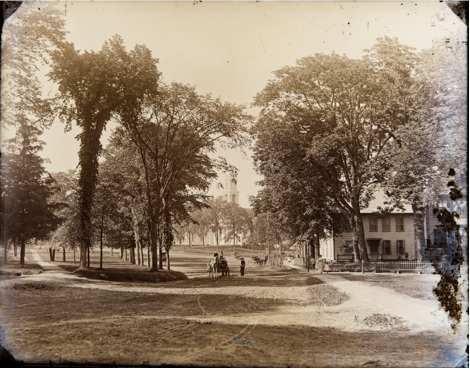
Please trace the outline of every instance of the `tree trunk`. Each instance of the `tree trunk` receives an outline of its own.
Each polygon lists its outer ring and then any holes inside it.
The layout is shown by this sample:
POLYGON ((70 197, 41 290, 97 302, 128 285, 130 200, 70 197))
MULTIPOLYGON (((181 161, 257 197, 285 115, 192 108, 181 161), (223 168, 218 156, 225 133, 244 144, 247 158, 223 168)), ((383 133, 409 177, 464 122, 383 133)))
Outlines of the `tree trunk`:
POLYGON ((129 249, 130 257, 130 262, 131 264, 135 264, 135 240, 132 245, 131 243, 130 251, 129 249))
POLYGON ((354 262, 357 263, 359 262, 359 254, 358 241, 356 236, 354 232, 355 227, 354 229, 353 227, 353 248, 354 262))
POLYGON ((103 237, 104 219, 104 204, 102 207, 101 221, 100 238, 100 264, 99 269, 102 269, 103 263, 103 237))
POLYGON ((205 235, 203 235, 202 238, 202 247, 204 251, 205 248, 205 235))
POLYGON ((23 235, 21 235, 21 241, 20 258, 20 267, 24 267, 25 261, 25 241, 23 235))
POLYGON ((163 255, 162 251, 163 249, 162 240, 160 236, 158 246, 158 250, 159 268, 162 269, 163 269, 163 255))
POLYGON ((158 271, 158 267, 157 240, 157 230, 156 226, 153 221, 150 224, 150 235, 151 255, 151 271, 158 271))
POLYGON ((87 268, 90 268, 90 247, 87 247, 87 268))
POLYGON ((73 263, 76 264, 76 247, 73 247, 73 263))
POLYGON ((124 257, 124 249, 122 245, 120 247, 120 258, 123 259, 124 257))
POLYGON ((188 232, 189 246, 190 250, 192 247, 192 245, 191 232, 188 232))
POLYGON ((359 217, 358 228, 359 226, 359 234, 360 236, 358 244, 361 257, 361 260, 365 260, 363 261, 367 262, 369 261, 368 253, 366 245, 364 228, 363 223, 362 217, 359 217))
POLYGON ((97 180, 99 161, 98 159, 101 148, 100 139, 103 130, 106 124, 106 114, 99 114, 93 119, 90 114, 86 114, 85 119, 81 120, 82 131, 80 135, 80 146, 79 155, 80 171, 78 180, 79 194, 79 230, 81 245, 80 269, 86 269, 86 256, 88 253, 88 268, 89 266, 89 255, 92 237, 92 232, 90 216, 92 212, 93 198, 96 186, 97 180))
POLYGON ((131 209, 133 221, 133 224, 134 238, 137 256, 136 260, 133 264, 141 265, 141 250, 140 252, 141 244, 139 228, 139 223, 137 215, 133 205, 131 205, 131 209))
POLYGON ((142 240, 140 245, 141 259, 141 265, 144 266, 145 266, 144 259, 144 254, 142 240))
POLYGON ((7 243, 4 238, 3 247, 3 253, 4 251, 3 260, 3 265, 6 265, 7 263, 8 251, 8 247, 7 243))
POLYGON ((359 260, 367 262, 369 261, 367 249, 365 241, 365 237, 362 218, 360 211, 359 196, 353 196, 352 203, 353 212, 354 240, 355 244, 357 241, 357 249, 359 260))
POLYGON ((217 253, 219 253, 219 231, 217 228, 215 235, 216 239, 216 243, 217 253))
POLYGON ((15 240, 14 245, 14 256, 17 257, 17 244, 15 240))
POLYGON ((170 270, 170 258, 169 249, 167 249, 166 252, 166 264, 167 270, 170 270))
POLYGON ((66 250, 64 246, 63 248, 63 261, 65 264, 66 260, 66 250))
POLYGON ((127 261, 128 261, 128 248, 125 248, 124 251, 124 260, 127 261))
POLYGON ((424 253, 426 245, 425 232, 425 210, 426 210, 425 206, 421 206, 418 204, 412 204, 413 216, 413 220, 415 240, 415 257, 420 263, 423 259, 424 253))
POLYGON ((88 249, 86 241, 82 240, 80 244, 81 245, 80 250, 80 264, 79 268, 82 269, 86 269, 87 267, 87 259, 88 249))
POLYGON ((310 268, 309 257, 310 259, 311 244, 312 240, 311 239, 306 243, 305 248, 305 255, 307 271, 308 273, 310 268))
POLYGON ((100 241, 100 258, 99 269, 103 269, 103 249, 102 238, 100 241))
POLYGON ((111 247, 111 255, 113 258, 114 254, 113 256, 114 252, 114 247, 111 247))

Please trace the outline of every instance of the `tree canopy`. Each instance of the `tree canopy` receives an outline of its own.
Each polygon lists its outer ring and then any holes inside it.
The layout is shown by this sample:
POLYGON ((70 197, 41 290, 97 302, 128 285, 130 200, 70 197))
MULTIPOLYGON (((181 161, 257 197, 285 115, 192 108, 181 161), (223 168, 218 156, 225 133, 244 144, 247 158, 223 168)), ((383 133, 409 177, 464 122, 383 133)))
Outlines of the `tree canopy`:
MULTIPOLYGON (((266 195, 272 203, 277 196, 281 202, 288 198, 278 192, 279 187, 270 183, 290 182, 283 189, 294 194, 288 199, 295 199, 295 180, 301 185, 296 188, 312 188, 309 208, 316 207, 315 216, 320 219, 321 210, 333 209, 327 213, 339 213, 348 218, 354 233, 354 243, 356 252, 363 261, 368 259, 360 210, 368 205, 377 187, 382 182, 381 173, 376 170, 378 164, 383 165, 385 149, 393 145, 399 145, 396 135, 397 130, 409 124, 413 115, 414 77, 417 57, 411 48, 401 45, 398 40, 385 37, 381 39, 359 60, 333 54, 329 55, 318 54, 298 60, 296 66, 283 68, 274 72, 275 77, 255 99, 255 105, 263 108, 253 130, 256 137, 254 159, 258 170, 265 178, 262 196, 266 195)), ((286 203, 283 208, 290 208, 286 203)))
POLYGON ((250 117, 243 112, 243 107, 223 102, 208 95, 199 95, 194 87, 175 83, 168 86, 160 84, 157 95, 140 102, 120 116, 119 121, 122 127, 115 131, 123 139, 132 140, 139 155, 144 176, 147 210, 151 231, 150 236, 154 271, 158 268, 157 251, 161 252, 161 247, 157 248, 157 236, 161 222, 169 210, 173 219, 177 222, 178 217, 187 217, 189 208, 195 209, 201 208, 207 198, 206 194, 212 180, 217 177, 216 170, 234 170, 223 158, 214 158, 209 155, 215 151, 217 142, 223 146, 232 148, 242 146, 246 141, 246 127, 250 117))
POLYGON ((87 51, 83 52, 77 51, 71 43, 63 42, 61 46, 52 53, 52 70, 48 75, 53 82, 57 83, 59 92, 53 100, 54 112, 65 124, 68 129, 73 121, 83 130, 78 136, 80 143, 79 160, 80 170, 78 182, 79 190, 79 231, 81 243, 80 267, 85 268, 86 259, 85 252, 90 245, 92 232, 90 220, 94 192, 97 183, 98 167, 98 159, 101 149, 101 135, 107 123, 114 115, 121 114, 133 109, 136 104, 148 96, 156 95, 160 73, 157 68, 158 60, 152 57, 150 51, 144 46, 136 45, 133 51, 127 52, 124 47, 122 38, 116 36, 104 44, 99 52, 87 51))

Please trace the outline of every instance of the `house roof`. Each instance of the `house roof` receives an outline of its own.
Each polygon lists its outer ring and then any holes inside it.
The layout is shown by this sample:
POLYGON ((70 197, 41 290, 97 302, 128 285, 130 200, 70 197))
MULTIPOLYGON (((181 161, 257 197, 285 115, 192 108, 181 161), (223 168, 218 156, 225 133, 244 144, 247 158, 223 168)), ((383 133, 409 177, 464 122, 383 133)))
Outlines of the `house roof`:
MULTIPOLYGON (((373 213, 378 211, 378 207, 385 209, 386 207, 390 207, 390 205, 386 205, 384 202, 388 200, 388 197, 382 192, 379 191, 375 193, 375 198, 371 200, 368 207, 362 210, 361 211, 362 214, 373 213)), ((402 214, 413 213, 411 205, 407 204, 404 205, 405 211, 403 211, 400 209, 395 208, 392 212, 392 214, 402 214)))

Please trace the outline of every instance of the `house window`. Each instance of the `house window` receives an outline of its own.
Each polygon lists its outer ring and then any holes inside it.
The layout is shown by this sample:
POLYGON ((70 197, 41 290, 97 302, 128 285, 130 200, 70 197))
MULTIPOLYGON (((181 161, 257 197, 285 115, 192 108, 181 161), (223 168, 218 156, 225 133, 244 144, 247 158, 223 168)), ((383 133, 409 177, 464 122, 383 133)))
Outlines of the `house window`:
POLYGON ((397 245, 397 253, 400 254, 404 255, 405 253, 405 241, 403 240, 398 240, 396 241, 397 245))
POLYGON ((382 218, 382 231, 385 232, 390 232, 391 230, 390 222, 390 218, 388 217, 386 218, 382 218))
POLYGON ((403 232, 405 231, 404 218, 398 218, 397 216, 396 221, 396 232, 403 232))
POLYGON ((375 255, 379 254, 379 250, 380 240, 368 240, 369 247, 370 249, 370 253, 371 255, 375 255))
POLYGON ((372 232, 378 232, 378 219, 376 218, 369 218, 369 231, 372 232))
POLYGON ((384 253, 386 255, 391 255, 392 251, 391 253, 391 241, 389 240, 385 240, 383 241, 384 253))

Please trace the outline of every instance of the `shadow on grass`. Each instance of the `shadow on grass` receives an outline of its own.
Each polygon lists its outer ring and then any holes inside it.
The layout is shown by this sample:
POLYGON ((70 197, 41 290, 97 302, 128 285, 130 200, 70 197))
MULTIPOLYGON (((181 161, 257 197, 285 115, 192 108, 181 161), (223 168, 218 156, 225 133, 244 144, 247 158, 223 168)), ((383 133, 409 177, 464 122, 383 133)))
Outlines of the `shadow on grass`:
POLYGON ((323 284, 324 282, 314 277, 307 277, 300 275, 290 275, 286 274, 281 278, 272 278, 268 275, 259 276, 253 275, 241 277, 237 275, 233 276, 220 276, 213 278, 194 278, 182 281, 171 283, 170 287, 175 289, 180 288, 202 288, 239 287, 243 286, 258 287, 297 287, 323 284))
POLYGON ((14 263, 4 264, 0 270, 0 276, 16 276, 16 274, 27 275, 39 274, 43 270, 41 266, 37 264, 26 264, 22 267, 20 267, 19 262, 16 263, 12 262, 14 263))
MULTIPOLYGON (((159 270, 158 272, 152 272, 148 270, 140 270, 140 271, 128 269, 102 269, 92 268, 85 270, 76 270, 76 266, 74 266, 73 273, 78 276, 90 279, 118 282, 140 282, 155 283, 175 281, 184 280, 188 279, 186 275, 180 272, 163 270, 159 270)), ((67 268, 70 267, 66 265, 67 268)))
POLYGON ((77 264, 59 264, 58 266, 67 271, 68 272, 75 272, 77 269, 78 271, 79 265, 77 264))

